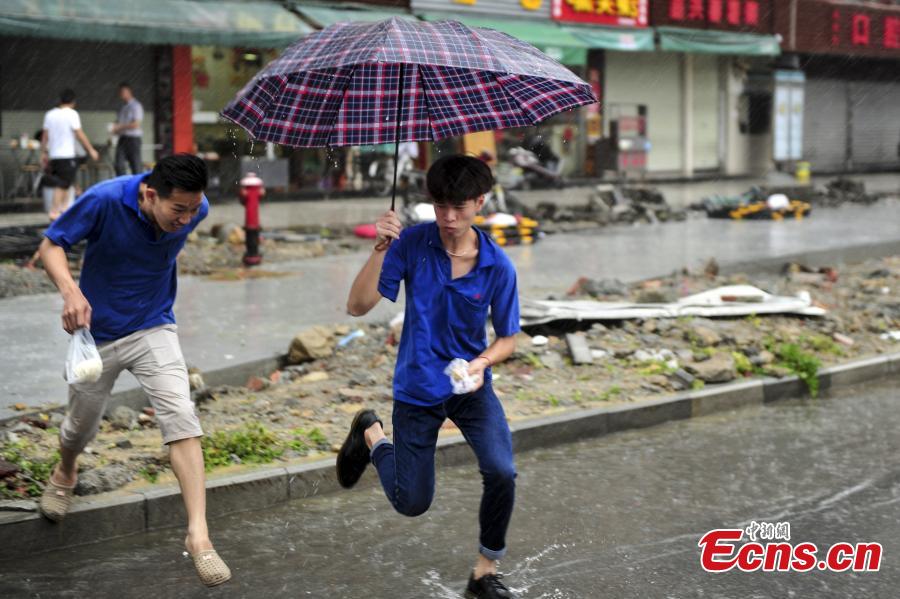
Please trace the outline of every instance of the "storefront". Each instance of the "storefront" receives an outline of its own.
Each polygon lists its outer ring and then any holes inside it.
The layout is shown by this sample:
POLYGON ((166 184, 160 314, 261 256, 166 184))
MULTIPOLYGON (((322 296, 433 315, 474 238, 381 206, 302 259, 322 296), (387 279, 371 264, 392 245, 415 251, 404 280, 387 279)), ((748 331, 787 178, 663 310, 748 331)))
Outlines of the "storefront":
MULTIPOLYGON (((388 147, 340 148, 304 148, 292 149, 280 148, 276 150, 289 161, 289 185, 292 190, 335 192, 354 192, 373 193, 373 188, 377 186, 380 194, 386 187, 383 176, 368 177, 372 161, 378 161, 382 168, 379 175, 384 175, 387 161, 393 157, 393 146, 388 147)), ((358 3, 340 3, 318 4, 297 0, 292 0, 286 5, 314 29, 320 29, 342 22, 377 22, 394 17, 413 18, 408 11, 403 8, 380 6, 375 2, 369 2, 364 6, 358 3)), ((235 87, 232 96, 238 91, 239 87, 235 87)))
POLYGON ((625 3, 581 3, 556 0, 552 6, 552 17, 564 30, 585 42, 590 48, 586 81, 590 82, 601 103, 584 107, 586 125, 582 136, 588 148, 587 175, 602 176, 611 171, 622 174, 629 173, 636 176, 643 176, 649 168, 648 161, 647 144, 643 143, 647 132, 641 128, 648 122, 643 114, 647 107, 641 100, 642 94, 636 92, 635 81, 641 79, 654 64, 646 58, 655 55, 654 35, 648 24, 649 0, 641 0, 625 3), (621 142, 610 137, 613 128, 618 132, 620 119, 643 123, 630 129, 635 143, 621 142), (628 154, 619 155, 619 148, 628 145, 628 154))
POLYGON ((686 177, 705 171, 733 175, 758 174, 769 170, 772 162, 773 138, 771 111, 774 89, 771 57, 779 55, 779 41, 774 34, 773 0, 651 0, 650 19, 656 30, 661 52, 645 65, 648 72, 637 92, 658 108, 655 115, 651 110, 651 170, 678 172, 686 177))
MULTIPOLYGON (((113 151, 107 125, 114 121, 119 105, 116 88, 121 81, 129 82, 144 107, 142 158, 148 165, 162 155, 183 151, 194 151, 193 95, 196 70, 190 46, 195 43, 231 47, 282 47, 312 29, 297 16, 276 3, 259 0, 214 3, 198 0, 164 0, 139 4, 114 0, 19 0, 4 7, 0 27, 0 135, 5 141, 32 135, 42 127, 44 113, 56 104, 61 88, 74 88, 85 133, 105 155, 101 165, 94 165, 96 179, 110 175, 113 151)), ((3 143, 0 159, 3 169, 4 195, 20 195, 23 191, 12 189, 27 162, 35 157, 12 143, 3 143)))
POLYGON ((814 171, 822 172, 897 169, 900 165, 900 82, 896 76, 900 67, 900 6, 894 6, 811 0, 799 0, 789 6, 780 6, 776 16, 778 32, 783 35, 785 52, 796 53, 796 62, 805 74, 803 141, 803 159, 810 162, 814 171))
POLYGON ((38 143, 43 124, 44 114, 58 103, 60 92, 67 87, 76 92, 76 106, 82 122, 82 129, 103 158, 106 166, 97 176, 111 177, 114 153, 108 128, 109 123, 114 122, 119 105, 117 85, 121 82, 129 82, 136 96, 145 106, 142 155, 144 161, 152 161, 157 137, 154 129, 156 96, 155 76, 159 47, 119 43, 103 43, 58 39, 5 36, 0 39, 0 108, 0 135, 3 141, 0 151, 0 167, 2 171, 0 197, 8 200, 34 194, 33 183, 38 172, 32 169, 39 164, 40 154, 38 143), (103 64, 102 75, 88 65, 103 64))
MULTIPOLYGON (((486 27, 506 33, 531 44, 566 66, 582 78, 587 78, 589 42, 551 20, 551 0, 479 0, 475 2, 459 2, 452 0, 411 0, 411 10, 416 16, 429 21, 452 19, 474 27, 486 27)), ((485 151, 503 158, 510 148, 524 144, 528 137, 540 136, 558 157, 562 158, 562 172, 566 175, 582 175, 586 172, 587 152, 585 136, 581 134, 585 129, 589 106, 554 116, 536 127, 497 131, 493 136, 477 135, 465 136, 450 149, 475 153, 485 151)))

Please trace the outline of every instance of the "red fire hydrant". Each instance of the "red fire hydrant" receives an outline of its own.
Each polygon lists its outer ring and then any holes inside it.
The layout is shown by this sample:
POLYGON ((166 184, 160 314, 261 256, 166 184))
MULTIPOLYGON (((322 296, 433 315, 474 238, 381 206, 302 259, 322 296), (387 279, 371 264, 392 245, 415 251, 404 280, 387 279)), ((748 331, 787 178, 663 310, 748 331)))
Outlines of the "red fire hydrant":
POLYGON ((245 207, 245 232, 246 252, 243 257, 243 263, 248 266, 261 264, 262 258, 259 252, 259 238, 260 232, 259 209, 260 200, 265 194, 264 182, 254 173, 247 173, 240 181, 240 201, 245 207))

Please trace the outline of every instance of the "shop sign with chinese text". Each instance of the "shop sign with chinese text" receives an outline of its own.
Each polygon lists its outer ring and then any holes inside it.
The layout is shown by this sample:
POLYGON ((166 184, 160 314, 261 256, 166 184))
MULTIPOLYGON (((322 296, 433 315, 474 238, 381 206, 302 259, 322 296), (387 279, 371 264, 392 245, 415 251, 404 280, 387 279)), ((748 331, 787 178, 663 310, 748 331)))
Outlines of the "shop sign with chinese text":
POLYGON ((700 29, 715 29, 767 33, 771 33, 773 26, 773 0, 652 0, 650 17, 653 25, 664 25, 700 29))
POLYGON ((552 0, 551 10, 553 18, 558 21, 609 26, 646 27, 648 23, 649 0, 552 0))

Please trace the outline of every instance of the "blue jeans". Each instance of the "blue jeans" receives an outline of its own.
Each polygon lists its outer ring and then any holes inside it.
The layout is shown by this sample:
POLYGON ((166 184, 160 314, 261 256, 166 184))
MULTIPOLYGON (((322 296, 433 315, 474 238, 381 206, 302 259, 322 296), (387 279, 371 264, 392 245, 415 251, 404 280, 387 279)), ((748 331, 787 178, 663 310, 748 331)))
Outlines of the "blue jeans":
POLYGON ((434 496, 435 482, 435 453, 439 430, 447 417, 460 429, 476 456, 483 481, 483 493, 479 512, 480 534, 480 553, 490 559, 499 559, 506 554, 505 536, 513 510, 516 472, 513 458, 511 433, 499 400, 488 383, 475 393, 455 396, 440 405, 426 408, 394 400, 392 417, 394 444, 384 439, 374 445, 371 456, 387 498, 399 513, 409 516, 419 516, 428 509, 434 496))

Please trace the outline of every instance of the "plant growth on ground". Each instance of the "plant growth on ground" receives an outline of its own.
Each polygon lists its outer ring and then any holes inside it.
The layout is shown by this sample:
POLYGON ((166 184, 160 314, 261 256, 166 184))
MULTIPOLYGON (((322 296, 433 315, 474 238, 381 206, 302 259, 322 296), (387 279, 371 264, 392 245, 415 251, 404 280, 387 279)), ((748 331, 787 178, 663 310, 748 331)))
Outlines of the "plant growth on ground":
POLYGON ((775 349, 775 354, 778 358, 781 364, 800 378, 806 385, 812 397, 818 396, 819 386, 818 371, 822 363, 813 355, 804 351, 801 347, 796 344, 788 343, 781 343, 775 349))
POLYGON ((202 444, 205 466, 208 471, 216 467, 228 465, 238 462, 259 464, 271 462, 281 456, 284 451, 284 445, 276 435, 257 422, 252 422, 239 429, 223 431, 217 431, 202 438, 202 444))
POLYGON ((15 475, 6 479, 6 485, 0 485, 0 497, 9 498, 35 497, 40 495, 44 484, 48 479, 54 465, 59 459, 59 452, 55 450, 52 454, 38 457, 30 453, 31 444, 23 439, 13 443, 7 443, 0 447, 0 459, 15 466, 20 470, 15 475))

